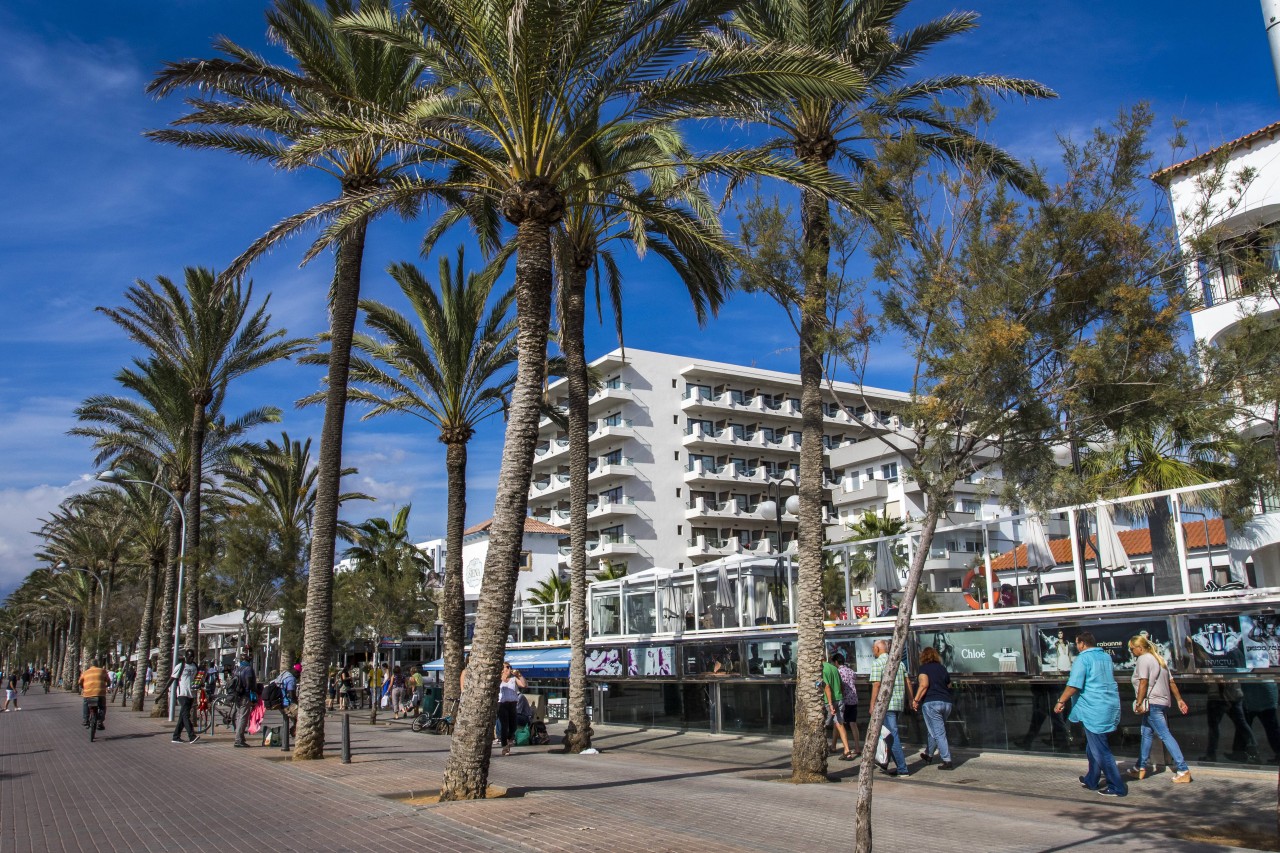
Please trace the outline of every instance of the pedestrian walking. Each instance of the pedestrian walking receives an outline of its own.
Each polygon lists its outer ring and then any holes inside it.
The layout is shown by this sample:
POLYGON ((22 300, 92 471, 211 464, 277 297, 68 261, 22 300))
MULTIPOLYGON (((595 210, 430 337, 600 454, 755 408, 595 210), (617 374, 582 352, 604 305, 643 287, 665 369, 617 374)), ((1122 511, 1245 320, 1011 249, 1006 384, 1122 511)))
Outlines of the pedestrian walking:
POLYGON ((852 761, 854 756, 851 752, 844 724, 844 703, 843 686, 836 660, 837 654, 833 654, 829 660, 823 663, 822 672, 823 693, 827 708, 827 718, 833 729, 833 743, 837 735, 844 749, 840 760, 852 761))
POLYGON ((105 718, 107 710, 107 687, 108 679, 107 674, 97 659, 92 659, 89 667, 80 674, 77 683, 82 696, 82 725, 87 728, 90 724, 88 711, 89 707, 88 700, 95 697, 98 699, 97 717, 98 723, 97 730, 105 730, 105 718))
POLYGON ((516 730, 516 708, 519 697, 519 691, 527 686, 526 681, 518 670, 514 670, 508 662, 504 662, 499 686, 498 713, 499 738, 504 756, 511 754, 511 747, 515 740, 516 730))
POLYGON ((927 731, 926 747, 920 754, 926 765, 932 762, 935 749, 940 759, 939 768, 943 770, 954 769, 946 731, 946 722, 953 710, 953 695, 950 688, 950 676, 937 650, 931 646, 922 650, 919 659, 918 681, 912 704, 915 710, 922 713, 927 731))
POLYGON ((1153 739, 1158 736, 1164 745, 1174 772, 1171 782, 1181 784, 1190 783, 1192 778, 1180 747, 1168 727, 1167 716, 1174 703, 1184 716, 1190 711, 1172 678, 1166 663, 1145 636, 1137 635, 1129 640, 1129 650, 1136 660, 1131 680, 1135 690, 1134 712, 1140 714, 1141 741, 1138 762, 1127 774, 1130 779, 1143 780, 1153 771, 1149 761, 1153 739))
POLYGON ((232 673, 231 688, 235 706, 236 735, 233 746, 240 748, 249 747, 246 737, 251 715, 256 699, 256 674, 251 662, 249 651, 242 651, 239 656, 239 664, 232 673))
POLYGON ((389 683, 390 695, 390 704, 393 711, 393 720, 401 717, 404 710, 403 706, 406 682, 400 666, 396 664, 393 668, 389 683))
POLYGON ((280 709, 282 716, 282 724, 291 736, 296 732, 295 723, 297 711, 297 696, 298 678, 302 671, 302 664, 295 664, 291 670, 285 670, 278 679, 282 695, 282 703, 280 709))
POLYGON ((182 734, 185 727, 189 743, 195 743, 199 738, 195 731, 192 719, 192 708, 195 696, 194 680, 198 669, 195 663, 195 651, 189 648, 184 651, 183 658, 174 666, 168 684, 164 687, 167 692, 172 685, 177 703, 176 724, 171 739, 172 743, 183 743, 182 734))
MULTIPOLYGON (((860 730, 858 724, 858 696, 856 682, 856 673, 847 663, 845 656, 838 652, 835 656, 836 663, 840 676, 844 700, 844 719, 845 725, 851 735, 850 743, 856 744, 861 741, 860 730)), ((831 747, 835 748, 834 738, 831 747)))
POLYGON ((350 702, 353 689, 353 681, 349 665, 344 665, 339 672, 337 677, 338 683, 338 698, 340 710, 347 711, 350 707, 350 702))
POLYGON ((1055 712, 1062 713, 1068 701, 1075 697, 1068 720, 1082 725, 1085 731, 1088 766, 1087 773, 1079 778, 1081 785, 1104 796, 1119 797, 1127 796, 1127 786, 1120 773, 1108 742, 1108 734, 1117 728, 1120 717, 1120 700, 1110 655, 1097 647, 1094 635, 1086 630, 1075 636, 1076 657, 1072 664, 1067 685, 1055 706, 1055 712), (1105 778, 1107 785, 1100 786, 1100 778, 1105 778))
POLYGON ((5 696, 4 712, 8 712, 11 710, 21 710, 17 697, 18 685, 18 677, 15 671, 11 670, 4 676, 5 696), (13 708, 9 707, 12 702, 13 708))
POLYGON ((899 731, 899 715, 905 708, 905 698, 909 685, 905 667, 900 660, 896 673, 888 677, 888 686, 884 684, 888 658, 889 643, 884 640, 876 640, 873 645, 874 660, 870 672, 871 694, 871 706, 875 706, 882 688, 891 691, 888 708, 883 725, 889 730, 892 742, 891 753, 895 763, 895 768, 889 768, 886 762, 879 767, 890 776, 907 777, 909 773, 899 731))

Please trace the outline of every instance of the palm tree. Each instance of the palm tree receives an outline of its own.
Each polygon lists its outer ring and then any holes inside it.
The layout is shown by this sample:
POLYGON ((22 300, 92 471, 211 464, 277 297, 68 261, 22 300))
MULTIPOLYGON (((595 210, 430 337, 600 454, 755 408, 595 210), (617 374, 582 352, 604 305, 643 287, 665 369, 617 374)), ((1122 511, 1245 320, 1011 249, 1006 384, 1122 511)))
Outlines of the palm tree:
POLYGON ((466 513, 467 446, 479 423, 504 409, 512 378, 508 371, 516 359, 514 338, 515 324, 509 315, 514 296, 509 290, 488 307, 501 265, 494 263, 482 274, 465 272, 464 251, 460 248, 452 270, 447 256, 440 261, 438 294, 415 266, 407 263, 395 264, 388 270, 413 309, 412 321, 382 303, 362 301, 368 326, 380 335, 356 335, 353 346, 362 354, 352 360, 351 381, 363 387, 350 390, 350 399, 372 406, 365 419, 389 413, 411 414, 435 426, 446 449, 447 491, 447 521, 442 612, 444 648, 444 697, 446 702, 458 699, 465 635, 465 619, 461 552, 466 513))
MULTIPOLYGON (((94 464, 115 467, 155 466, 159 480, 181 503, 190 488, 191 467, 189 434, 195 404, 175 366, 154 360, 140 361, 118 373, 116 379, 131 395, 96 395, 87 399, 75 412, 82 425, 69 429, 69 434, 91 438, 96 452, 94 464)), ((249 447, 244 442, 243 435, 254 426, 279 419, 279 410, 269 407, 250 410, 229 423, 219 412, 222 402, 220 398, 209 405, 210 423, 204 454, 205 470, 223 471, 237 464, 249 447)), ((181 525, 177 513, 169 514, 168 558, 162 589, 159 637, 173 637, 178 560, 181 549, 181 525)), ((172 648, 167 639, 160 643, 158 670, 167 673, 172 666, 172 648)), ((152 714, 158 716, 167 713, 167 697, 158 693, 152 714)))
MULTIPOLYGON (((392 45, 412 46, 426 67, 433 98, 411 122, 367 120, 368 133, 422 152, 421 159, 451 166, 438 180, 406 181, 370 196, 351 216, 368 208, 414 203, 425 192, 453 191, 475 209, 491 204, 513 228, 519 356, 467 682, 441 795, 446 800, 483 797, 487 783, 489 736, 496 712, 490 699, 497 687, 516 582, 515 565, 521 545, 543 382, 553 283, 552 231, 564 217, 567 199, 599 186, 598 206, 624 205, 604 188, 615 176, 581 168, 592 145, 630 122, 632 139, 658 132, 678 120, 706 116, 735 101, 769 99, 802 91, 836 97, 856 82, 851 71, 809 50, 727 50, 713 59, 699 56, 675 69, 675 57, 694 55, 727 7, 722 1, 697 0, 681 3, 566 0, 413 0, 409 6, 416 28, 385 13, 363 10, 346 25, 392 45)), ((853 195, 846 183, 797 165, 791 159, 753 150, 701 156, 685 163, 695 173, 714 172, 736 178, 755 173, 796 180, 835 195, 853 195)), ((704 234, 690 232, 689 239, 702 242, 704 234)))
POLYGON ((564 611, 562 606, 572 600, 573 590, 571 579, 562 577, 557 571, 552 571, 547 578, 530 589, 528 595, 528 601, 537 605, 553 605, 554 609, 553 614, 557 631, 557 638, 562 637, 564 629, 564 611))
POLYGON ((251 313, 252 285, 223 285, 212 269, 187 267, 182 286, 161 275, 154 285, 139 279, 126 293, 127 307, 99 308, 134 340, 148 349, 153 359, 168 365, 187 391, 193 405, 189 432, 186 553, 189 563, 187 573, 186 629, 188 648, 199 649, 201 494, 210 406, 224 398, 229 383, 261 367, 291 356, 301 348, 303 341, 287 339, 283 330, 269 331, 270 317, 266 312, 269 297, 251 313))
MULTIPOLYGON (((377 637, 400 634, 418 616, 425 588, 435 574, 435 567, 430 558, 416 547, 409 539, 407 527, 411 504, 398 509, 393 519, 373 518, 353 527, 353 546, 344 552, 344 557, 352 563, 354 575, 362 582, 362 611, 373 631, 371 657, 377 653, 377 637)), ((371 724, 377 721, 378 701, 371 702, 371 724)))
MULTIPOLYGON (((393 180, 412 161, 402 157, 400 146, 363 135, 353 136, 344 130, 372 115, 401 115, 425 96, 417 85, 420 66, 410 51, 350 36, 333 25, 337 18, 361 10, 377 9, 391 16, 391 0, 327 0, 323 6, 302 0, 276 0, 267 13, 268 35, 282 47, 297 65, 297 70, 272 63, 223 37, 215 42, 222 58, 169 63, 148 88, 162 96, 190 87, 200 95, 190 101, 192 112, 175 122, 180 127, 150 132, 149 137, 185 147, 217 149, 268 162, 280 169, 317 169, 337 179, 339 207, 393 180)), ((332 618, 332 583, 342 470, 342 443, 351 341, 355 325, 367 228, 372 214, 359 213, 331 238, 336 247, 335 270, 328 296, 330 320, 326 402, 321 434, 309 564, 303 674, 299 688, 299 717, 294 759, 305 760, 323 757, 325 682, 332 618)), ((281 221, 229 266, 227 275, 237 275, 266 250, 300 229, 331 217, 333 202, 321 204, 281 221)), ((405 204, 398 211, 408 216, 417 210, 417 204, 405 204)))
POLYGON ((589 274, 604 268, 618 335, 621 340, 622 281, 612 250, 612 243, 631 242, 642 257, 649 248, 668 260, 687 285, 699 323, 719 308, 729 284, 727 243, 715 247, 720 237, 709 200, 697 185, 688 184, 673 164, 690 157, 673 128, 638 139, 629 139, 630 127, 622 126, 605 135, 592 149, 582 168, 613 177, 608 182, 580 187, 578 192, 566 196, 565 216, 555 236, 558 281, 559 344, 563 353, 568 395, 566 424, 569 443, 570 509, 570 646, 568 721, 564 736, 564 751, 577 753, 590 748, 592 731, 586 712, 586 552, 589 461, 589 382, 584 333, 589 274), (625 204, 600 205, 600 199, 625 199, 625 204), (688 239, 690 230, 701 233, 702 242, 688 239), (642 172, 646 182, 643 189, 636 184, 642 172))
MULTIPOLYGON (((291 439, 287 432, 282 432, 280 444, 269 439, 246 459, 246 465, 228 472, 222 488, 230 499, 243 505, 260 507, 270 520, 282 552, 291 556, 294 566, 284 579, 280 588, 282 608, 281 670, 291 667, 302 637, 301 608, 297 606, 301 584, 305 576, 306 547, 310 544, 312 519, 317 498, 318 468, 312 463, 310 454, 311 438, 304 442, 291 439)), ((338 496, 339 505, 351 500, 375 500, 372 496, 358 492, 344 492, 338 496)), ((349 523, 339 520, 336 535, 350 542, 353 528, 349 523)), ((340 474, 344 477, 358 473, 356 468, 344 468, 340 474)))
MULTIPOLYGON (((1231 477, 1231 461, 1236 440, 1197 435, 1193 426, 1184 420, 1178 424, 1139 423, 1121 426, 1101 449, 1085 455, 1082 466, 1092 492, 1113 498, 1131 496, 1213 482, 1231 477)), ((1161 497, 1130 505, 1131 510, 1147 511, 1152 550, 1154 595, 1179 595, 1183 590, 1173 526, 1173 515, 1169 497, 1161 497)))
MULTIPOLYGON (((1010 157, 929 108, 935 98, 978 90, 1035 97, 1052 95, 1046 88, 1028 81, 992 76, 949 75, 906 81, 909 71, 934 46, 975 26, 976 14, 955 12, 901 33, 894 26, 909 0, 751 0, 735 10, 732 33, 724 44, 806 48, 834 55, 860 74, 863 83, 850 96, 836 98, 800 96, 764 113, 750 104, 730 112, 763 123, 779 132, 778 147, 791 149, 799 159, 815 170, 834 171, 833 160, 847 165, 857 178, 874 158, 877 136, 910 133, 925 150, 955 160, 985 159, 993 170, 1025 186, 1031 176, 1010 157)), ((822 564, 823 366, 831 331, 828 319, 831 224, 828 200, 805 188, 801 195, 802 282, 788 283, 780 301, 798 315, 802 428, 798 490, 801 503, 798 527, 797 684, 819 681, 825 655, 821 588, 822 564)), ((826 782, 827 752, 823 729, 824 711, 816 691, 797 690, 791 776, 796 782, 826 782)), ((869 784, 871 774, 862 775, 859 788, 869 784)), ((853 213, 866 218, 867 209, 853 213)))

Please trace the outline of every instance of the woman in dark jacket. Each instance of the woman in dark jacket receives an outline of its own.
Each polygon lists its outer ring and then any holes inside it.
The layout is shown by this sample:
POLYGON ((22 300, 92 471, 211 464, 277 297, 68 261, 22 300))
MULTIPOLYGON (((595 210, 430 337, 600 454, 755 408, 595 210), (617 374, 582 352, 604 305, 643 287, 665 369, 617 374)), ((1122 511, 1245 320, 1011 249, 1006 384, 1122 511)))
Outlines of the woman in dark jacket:
POLYGON ((953 765, 946 733, 946 721, 953 709, 953 698, 950 687, 950 675, 941 661, 941 657, 934 647, 926 647, 921 653, 917 688, 912 701, 913 709, 922 712, 928 734, 926 747, 920 757, 927 763, 931 763, 935 748, 941 760, 940 769, 951 770, 953 765))

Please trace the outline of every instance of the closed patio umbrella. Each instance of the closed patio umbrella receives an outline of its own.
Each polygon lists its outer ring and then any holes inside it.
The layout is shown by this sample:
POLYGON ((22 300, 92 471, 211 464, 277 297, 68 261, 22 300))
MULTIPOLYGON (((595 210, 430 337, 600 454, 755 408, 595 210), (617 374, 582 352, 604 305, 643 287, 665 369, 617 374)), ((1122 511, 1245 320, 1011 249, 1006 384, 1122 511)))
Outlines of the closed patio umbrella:
POLYGON ((725 627, 726 614, 735 611, 736 603, 730 586, 726 567, 723 563, 718 567, 714 600, 716 608, 719 612, 720 626, 725 627))
POLYGON ((1098 564, 1101 569, 1113 572, 1130 568, 1130 561, 1116 531, 1110 507, 1105 505, 1099 505, 1097 512, 1097 544, 1098 564))
POLYGON ((878 591, 885 594, 900 591, 902 588, 900 579, 888 540, 882 540, 876 545, 875 568, 875 584, 878 591))
POLYGON ((1052 553, 1042 520, 1038 515, 1032 514, 1025 519, 1025 526, 1023 534, 1028 568, 1044 571, 1051 569, 1056 565, 1056 561, 1052 553))

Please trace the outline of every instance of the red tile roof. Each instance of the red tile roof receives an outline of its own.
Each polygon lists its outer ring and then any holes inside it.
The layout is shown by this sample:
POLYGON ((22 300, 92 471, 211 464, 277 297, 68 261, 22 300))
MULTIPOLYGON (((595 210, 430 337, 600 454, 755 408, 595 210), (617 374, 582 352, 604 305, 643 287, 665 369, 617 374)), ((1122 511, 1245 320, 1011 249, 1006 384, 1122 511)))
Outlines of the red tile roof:
POLYGON ((1274 138, 1280 131, 1280 120, 1236 139, 1215 147, 1205 152, 1173 165, 1164 168, 1152 174, 1151 179, 1163 183, 1174 174, 1194 164, 1205 161, 1222 152, 1229 151, 1241 146, 1247 147, 1255 140, 1264 136, 1274 138))
MULTIPOLYGON (((525 517, 524 522, 524 532, 557 535, 564 536, 568 535, 568 531, 562 528, 554 526, 531 517, 525 517)), ((492 526, 493 519, 490 519, 464 530, 464 535, 469 535, 486 531, 492 526)))
MULTIPOLYGON (((1152 549, 1149 529, 1143 528, 1119 532, 1118 536, 1127 554, 1131 557, 1151 554, 1152 549)), ((1027 564, 1026 545, 1020 545, 1017 549, 992 559, 992 570, 997 571, 1015 568, 1015 558, 1017 566, 1025 568, 1027 564)), ((1188 551, 1205 548, 1205 524, 1200 521, 1182 523, 1188 551)), ((1059 565, 1071 563, 1071 541, 1066 538, 1050 540, 1049 544, 1053 555, 1059 565)), ((1210 546, 1225 546, 1227 541, 1223 519, 1210 519, 1208 525, 1210 546)), ((1086 545, 1085 560, 1092 559, 1096 556, 1090 538, 1086 545)))

